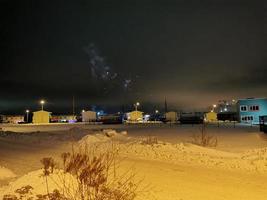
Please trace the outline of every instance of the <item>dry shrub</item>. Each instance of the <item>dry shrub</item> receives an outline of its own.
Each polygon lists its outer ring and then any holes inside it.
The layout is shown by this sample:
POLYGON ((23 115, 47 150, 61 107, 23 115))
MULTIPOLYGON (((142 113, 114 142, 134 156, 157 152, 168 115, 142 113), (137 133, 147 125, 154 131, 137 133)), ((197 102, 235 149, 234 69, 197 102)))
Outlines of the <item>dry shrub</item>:
POLYGON ((214 136, 207 133, 206 126, 206 125, 207 124, 203 123, 200 129, 200 134, 196 134, 192 136, 193 140, 192 143, 205 147, 215 147, 219 144, 218 143, 217 137, 214 136))
POLYGON ((157 137, 149 136, 145 138, 141 141, 141 144, 145 145, 149 145, 154 146, 152 145, 158 144, 158 140, 157 137))
POLYGON ((37 199, 35 200, 71 200, 67 198, 62 194, 60 194, 59 190, 56 190, 56 188, 53 192, 45 195, 36 195, 37 199))
MULTIPOLYGON (((55 191, 50 195, 48 185, 47 183, 47 195, 39 195, 38 200, 47 199, 64 200, 68 199, 87 200, 135 200, 138 184, 134 184, 134 175, 128 176, 125 173, 123 177, 116 176, 117 164, 116 153, 113 149, 109 152, 88 154, 88 152, 96 152, 96 148, 95 150, 80 150, 75 153, 74 149, 72 153, 66 152, 61 155, 63 166, 63 176, 59 179, 63 181, 58 185, 62 192, 55 191), (71 174, 76 183, 70 184, 66 177, 71 174)), ((45 177, 49 176, 54 166, 54 161, 49 158, 45 158, 41 160, 45 169, 43 172, 45 177)))
POLYGON ((33 187, 29 185, 25 185, 27 186, 24 186, 16 190, 15 189, 15 193, 18 193, 20 197, 18 198, 22 199, 28 197, 26 196, 31 194, 31 189, 32 191, 33 187))
POLYGON ((18 200, 17 196, 16 195, 12 195, 8 194, 9 195, 4 195, 3 198, 3 200, 18 200))
POLYGON ((63 169, 56 168, 55 161, 51 157, 40 159, 43 166, 43 176, 46 181, 46 185, 42 186, 47 190, 46 194, 40 194, 35 196, 31 193, 32 187, 28 185, 16 190, 19 195, 20 195, 18 199, 17 195, 5 195, 3 200, 35 200, 110 200, 134 200, 137 195, 137 190, 140 182, 136 183, 135 180, 135 175, 128 171, 121 175, 117 175, 118 164, 117 153, 113 145, 109 151, 103 153, 97 149, 82 150, 76 151, 72 148, 72 153, 66 152, 61 154, 61 158, 63 166, 63 169), (57 189, 51 189, 48 180, 48 176, 50 181, 53 181, 57 189))
MULTIPOLYGON (((133 176, 123 179, 116 177, 116 171, 115 173, 117 167, 116 162, 116 155, 113 150, 112 152, 101 153, 90 156, 88 154, 81 152, 76 152, 71 154, 65 161, 65 173, 69 173, 73 175, 76 179, 78 184, 77 193, 79 195, 78 199, 89 200, 133 200, 136 196, 137 184, 134 184, 133 180, 133 176)), ((65 188, 65 193, 69 194, 71 188, 65 188)))

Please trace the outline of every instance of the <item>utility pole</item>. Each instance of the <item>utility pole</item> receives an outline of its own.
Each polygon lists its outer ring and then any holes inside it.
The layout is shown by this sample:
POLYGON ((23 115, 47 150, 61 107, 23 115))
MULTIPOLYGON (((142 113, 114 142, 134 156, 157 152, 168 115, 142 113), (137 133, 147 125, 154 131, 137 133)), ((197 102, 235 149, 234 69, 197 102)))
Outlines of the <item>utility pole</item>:
POLYGON ((74 120, 75 112, 75 98, 73 94, 72 103, 72 110, 73 118, 74 120))
POLYGON ((167 103, 166 96, 165 98, 165 113, 169 112, 168 111, 167 103))

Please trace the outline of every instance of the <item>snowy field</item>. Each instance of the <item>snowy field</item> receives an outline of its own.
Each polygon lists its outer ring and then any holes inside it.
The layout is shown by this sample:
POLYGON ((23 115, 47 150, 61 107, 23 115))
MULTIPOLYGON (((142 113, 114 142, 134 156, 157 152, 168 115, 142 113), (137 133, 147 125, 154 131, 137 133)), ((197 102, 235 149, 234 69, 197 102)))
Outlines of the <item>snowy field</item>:
POLYGON ((151 125, 113 125, 55 124, 37 126, 29 125, 1 125, 2 131, 0 135, 0 199, 6 194, 13 194, 15 190, 26 185, 31 185, 34 189, 33 194, 45 193, 44 179, 40 177, 41 167, 40 160, 44 157, 54 157, 57 161, 60 157, 61 153, 71 151, 73 146, 81 148, 96 145, 100 151, 108 151, 115 145, 118 155, 122 159, 119 170, 122 174, 130 170, 136 174, 136 178, 142 180, 139 187, 145 189, 135 198, 146 200, 152 199, 167 200, 252 200, 267 200, 267 136, 259 132, 258 127, 245 126, 229 124, 222 124, 218 127, 216 123, 207 126, 206 133, 217 139, 217 147, 203 147, 195 144, 194 136, 201 134, 201 125, 161 125, 157 124, 151 125), (103 129, 114 129, 108 137, 103 129))

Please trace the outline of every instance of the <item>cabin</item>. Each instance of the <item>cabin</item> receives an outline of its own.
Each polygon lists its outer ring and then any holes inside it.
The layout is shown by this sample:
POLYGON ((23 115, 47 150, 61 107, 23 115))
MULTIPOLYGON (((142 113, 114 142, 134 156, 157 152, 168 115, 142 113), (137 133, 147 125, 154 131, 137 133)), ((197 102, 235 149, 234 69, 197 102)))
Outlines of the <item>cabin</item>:
POLYGON ((237 107, 238 105, 238 119, 240 123, 259 124, 259 120, 260 116, 266 116, 267 114, 267 98, 248 98, 246 99, 242 99, 238 100, 237 107))
POLYGON ((97 120, 97 113, 93 111, 83 111, 82 114, 82 122, 96 122, 97 120))
POLYGON ((143 112, 139 111, 133 111, 128 113, 127 112, 126 117, 128 121, 143 121, 143 112))
POLYGON ((33 124, 43 124, 48 123, 50 122, 51 112, 46 111, 42 110, 34 112, 33 111, 33 116, 32 120, 33 124))
POLYGON ((171 112, 166 112, 165 115, 165 121, 168 122, 175 122, 179 119, 178 118, 177 112, 173 111, 169 111, 171 112))
POLYGON ((205 113, 204 118, 206 122, 216 122, 217 120, 217 113, 213 111, 209 111, 211 112, 205 113))

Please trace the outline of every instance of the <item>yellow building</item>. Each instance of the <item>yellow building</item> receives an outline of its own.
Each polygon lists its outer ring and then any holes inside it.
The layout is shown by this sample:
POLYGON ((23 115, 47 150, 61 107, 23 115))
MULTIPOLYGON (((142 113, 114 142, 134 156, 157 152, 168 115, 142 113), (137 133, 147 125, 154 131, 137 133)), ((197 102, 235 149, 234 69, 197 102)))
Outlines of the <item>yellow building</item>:
POLYGON ((210 122, 218 121, 217 120, 217 113, 212 111, 205 114, 205 121, 210 122))
POLYGON ((176 122, 178 118, 178 116, 176 112, 172 111, 165 113, 165 117, 166 121, 171 122, 176 122))
POLYGON ((49 123, 50 119, 50 117, 51 113, 47 111, 42 110, 40 111, 33 112, 33 117, 32 122, 35 124, 45 123, 49 123))
POLYGON ((127 120, 130 121, 142 121, 143 119, 143 112, 139 111, 134 111, 127 113, 127 120))

